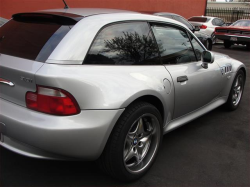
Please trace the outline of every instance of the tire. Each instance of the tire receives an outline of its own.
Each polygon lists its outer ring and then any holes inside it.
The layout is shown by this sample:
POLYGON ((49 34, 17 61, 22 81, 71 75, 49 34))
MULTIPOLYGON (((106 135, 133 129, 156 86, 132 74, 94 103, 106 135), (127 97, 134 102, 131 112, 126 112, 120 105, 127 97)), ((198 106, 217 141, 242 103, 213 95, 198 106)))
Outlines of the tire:
POLYGON ((216 38, 214 32, 211 34, 212 42, 213 45, 216 44, 216 38))
POLYGON ((128 182, 138 179, 144 175, 150 168, 155 160, 161 144, 162 138, 162 118, 158 110, 152 105, 148 103, 144 102, 137 102, 132 104, 127 108, 119 119, 112 132, 110 136, 106 146, 101 156, 98 161, 98 164, 103 171, 116 179, 128 182))
POLYGON ((232 85, 228 99, 226 105, 225 105, 228 110, 231 111, 235 110, 237 109, 239 105, 243 94, 245 81, 245 75, 243 71, 241 70, 239 70, 236 75, 232 85))
POLYGON ((212 45, 212 40, 209 39, 207 40, 208 44, 208 48, 206 48, 210 51, 212 51, 212 47, 213 43, 212 45))
POLYGON ((231 47, 232 43, 229 41, 224 40, 224 47, 227 49, 231 47))
POLYGON ((204 42, 204 46, 205 46, 208 51, 209 49, 209 45, 210 47, 209 40, 207 40, 204 42))
POLYGON ((249 49, 250 51, 250 43, 249 43, 246 45, 248 51, 249 49))

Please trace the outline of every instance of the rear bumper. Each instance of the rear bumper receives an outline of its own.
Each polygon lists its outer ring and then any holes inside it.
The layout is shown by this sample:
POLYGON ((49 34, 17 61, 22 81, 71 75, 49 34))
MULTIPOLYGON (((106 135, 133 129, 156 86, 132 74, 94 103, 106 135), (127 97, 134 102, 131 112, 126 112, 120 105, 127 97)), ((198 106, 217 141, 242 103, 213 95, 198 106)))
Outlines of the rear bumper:
POLYGON ((217 39, 223 40, 227 40, 230 41, 231 37, 233 37, 237 38, 237 41, 235 42, 236 41, 231 41, 237 43, 238 42, 244 42, 242 43, 247 42, 247 43, 250 42, 250 37, 244 36, 232 35, 228 35, 218 34, 216 33, 215 35, 217 39))
POLYGON ((2 136, 0 143, 0 145, 10 150, 23 155, 36 158, 51 159, 71 159, 94 160, 98 158, 102 152, 112 129, 124 109, 114 110, 82 110, 80 114, 73 116, 68 116, 64 117, 45 114, 30 110, 26 108, 12 103, 2 99, 0 99, 0 132, 2 136))

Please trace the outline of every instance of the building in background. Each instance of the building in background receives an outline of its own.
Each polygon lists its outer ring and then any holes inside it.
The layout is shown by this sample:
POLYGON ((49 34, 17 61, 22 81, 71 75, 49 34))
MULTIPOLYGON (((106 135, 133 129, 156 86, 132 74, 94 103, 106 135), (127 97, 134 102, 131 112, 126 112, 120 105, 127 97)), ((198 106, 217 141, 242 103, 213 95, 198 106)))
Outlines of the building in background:
POLYGON ((207 16, 218 17, 222 19, 229 24, 234 22, 240 19, 249 19, 250 17, 250 0, 208 0, 206 14, 207 16))
MULTIPOLYGON (((158 1, 150 0, 66 0, 67 4, 72 8, 109 8, 129 10, 143 12, 147 13, 164 12, 171 12, 179 14, 187 18, 192 17, 190 16, 204 15, 206 7, 207 0, 156 0, 158 1)), ((27 12, 47 9, 64 8, 63 0, 0 0, 0 17, 7 18, 5 19, 10 19, 13 14, 20 12, 27 12)))
POLYGON ((243 8, 250 7, 250 0, 208 0, 207 7, 210 8, 243 8))

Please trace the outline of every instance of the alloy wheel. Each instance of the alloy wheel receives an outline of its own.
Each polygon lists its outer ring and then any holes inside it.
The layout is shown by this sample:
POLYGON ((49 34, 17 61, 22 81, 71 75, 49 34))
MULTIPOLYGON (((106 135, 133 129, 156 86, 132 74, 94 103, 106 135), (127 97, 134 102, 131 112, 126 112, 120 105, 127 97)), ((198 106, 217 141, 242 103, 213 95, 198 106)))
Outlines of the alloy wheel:
POLYGON ((236 80, 234 85, 232 97, 232 101, 234 106, 238 105, 238 104, 240 100, 242 95, 243 85, 244 84, 243 77, 241 74, 239 74, 236 80))
POLYGON ((160 126, 159 122, 155 116, 151 114, 144 114, 138 119, 134 122, 129 131, 126 137, 124 144, 124 163, 127 170, 131 173, 135 173, 140 172, 145 168, 146 168, 154 156, 159 145, 160 141, 160 126))

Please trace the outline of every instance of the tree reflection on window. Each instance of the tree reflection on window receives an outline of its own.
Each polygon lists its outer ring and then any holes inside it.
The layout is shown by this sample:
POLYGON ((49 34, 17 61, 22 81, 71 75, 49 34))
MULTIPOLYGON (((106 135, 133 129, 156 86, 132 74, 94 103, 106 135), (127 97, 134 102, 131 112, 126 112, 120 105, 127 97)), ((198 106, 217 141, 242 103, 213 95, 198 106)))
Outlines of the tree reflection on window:
POLYGON ((150 30, 147 23, 143 23, 125 23, 121 24, 113 25, 102 30, 94 42, 88 54, 84 63, 87 64, 105 64, 128 65, 155 65, 160 64, 159 55, 163 50, 161 46, 158 46, 154 39, 150 30))

